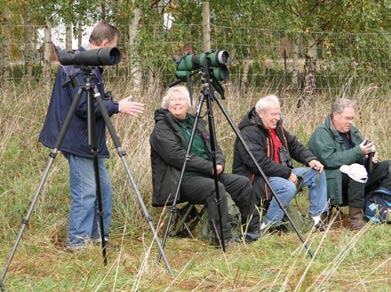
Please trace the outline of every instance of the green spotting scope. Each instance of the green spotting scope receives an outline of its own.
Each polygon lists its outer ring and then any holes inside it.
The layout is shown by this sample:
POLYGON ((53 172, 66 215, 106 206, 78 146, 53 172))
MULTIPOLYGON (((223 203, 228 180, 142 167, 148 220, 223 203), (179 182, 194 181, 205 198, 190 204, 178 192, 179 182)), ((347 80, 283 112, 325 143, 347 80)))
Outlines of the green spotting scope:
POLYGON ((229 72, 226 66, 229 61, 229 56, 228 52, 223 50, 213 51, 205 53, 197 54, 188 54, 182 57, 179 61, 177 65, 177 70, 175 75, 178 79, 185 80, 188 75, 191 75, 191 71, 199 69, 203 67, 206 61, 208 62, 208 66, 214 70, 212 71, 214 78, 218 81, 223 81, 229 79, 229 72))

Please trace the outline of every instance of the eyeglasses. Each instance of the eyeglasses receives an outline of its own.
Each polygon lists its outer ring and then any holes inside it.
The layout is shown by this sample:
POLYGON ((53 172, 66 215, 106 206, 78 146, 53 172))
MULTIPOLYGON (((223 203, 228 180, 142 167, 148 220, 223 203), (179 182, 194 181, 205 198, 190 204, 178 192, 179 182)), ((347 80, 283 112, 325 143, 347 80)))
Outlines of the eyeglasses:
POLYGON ((187 98, 182 96, 176 97, 175 95, 173 98, 172 96, 169 100, 169 102, 174 103, 179 101, 181 102, 187 100, 187 98))
POLYGON ((348 117, 344 116, 340 113, 338 113, 341 117, 343 120, 348 121, 349 121, 349 122, 354 120, 354 117, 348 117))

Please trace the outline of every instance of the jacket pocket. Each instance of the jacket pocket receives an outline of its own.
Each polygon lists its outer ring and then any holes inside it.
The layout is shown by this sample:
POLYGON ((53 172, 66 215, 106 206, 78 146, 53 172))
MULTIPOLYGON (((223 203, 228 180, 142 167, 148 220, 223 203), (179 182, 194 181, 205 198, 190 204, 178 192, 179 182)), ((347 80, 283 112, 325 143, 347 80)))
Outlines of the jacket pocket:
MULTIPOLYGON (((158 191, 153 193, 152 204, 154 206, 159 206, 170 205, 173 203, 179 180, 180 174, 180 170, 172 166, 168 166, 161 177, 159 186, 158 191)), ((177 200, 178 203, 180 198, 179 194, 177 200)))
POLYGON ((331 201, 331 205, 341 205, 343 202, 342 197, 342 193, 338 186, 338 180, 341 180, 341 174, 335 171, 331 172, 326 172, 327 187, 327 191, 328 197, 331 201))

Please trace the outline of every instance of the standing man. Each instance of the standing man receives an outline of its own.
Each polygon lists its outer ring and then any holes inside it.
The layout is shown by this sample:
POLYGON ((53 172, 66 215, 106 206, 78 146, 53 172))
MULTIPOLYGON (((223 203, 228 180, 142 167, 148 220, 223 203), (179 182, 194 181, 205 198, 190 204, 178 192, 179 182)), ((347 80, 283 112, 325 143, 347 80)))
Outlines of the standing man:
MULTIPOLYGON (((274 95, 269 95, 260 99, 254 108, 249 111, 239 124, 239 129, 244 140, 258 164, 266 175, 271 186, 285 208, 287 207, 297 192, 299 184, 309 187, 309 199, 310 203, 309 212, 314 221, 315 228, 323 228, 320 215, 328 210, 327 198, 326 179, 323 169, 323 165, 319 162, 313 153, 302 145, 297 138, 284 129, 281 117, 280 103, 278 97, 274 95), (292 158, 310 167, 293 168, 292 158)), ((233 173, 240 174, 249 178, 252 182, 257 193, 258 201, 265 200, 270 202, 261 229, 263 229, 268 225, 278 225, 283 218, 284 213, 276 200, 270 193, 261 174, 238 138, 235 143, 233 169, 233 173)))
POLYGON ((373 169, 369 174, 364 167, 370 153, 374 151, 374 144, 368 141, 362 139, 361 135, 358 129, 353 126, 356 104, 351 100, 343 98, 337 100, 332 106, 330 115, 326 117, 324 123, 315 130, 309 141, 309 147, 317 156, 324 165, 327 178, 328 193, 331 200, 331 205, 349 205, 350 230, 359 230, 364 226, 363 215, 364 199, 365 193, 379 186, 390 189, 389 168, 389 161, 380 162, 376 151, 372 157, 373 169))
MULTIPOLYGON (((99 242, 101 237, 99 232, 97 208, 96 185, 94 172, 92 146, 88 144, 87 105, 87 93, 83 91, 80 100, 62 143, 59 148, 68 161, 70 170, 70 190, 71 196, 68 231, 67 248, 71 251, 85 247, 89 240, 99 242)), ((53 148, 64 123, 65 118, 70 109, 73 99, 77 94, 79 87, 70 85, 70 78, 74 76, 79 86, 85 85, 85 77, 79 66, 60 66, 57 73, 45 122, 39 137, 39 141, 48 148, 53 148)), ((103 213, 104 231, 105 240, 108 242, 112 211, 112 186, 103 159, 109 157, 109 152, 106 145, 106 125, 96 99, 93 104, 95 112, 95 117, 98 158, 103 213)), ((136 102, 131 102, 129 97, 115 103, 111 98, 106 97, 102 78, 103 68, 94 67, 90 70, 94 75, 91 85, 96 85, 103 100, 104 105, 109 115, 120 113, 136 116, 144 111, 144 104, 136 102)), ((79 49, 75 54, 92 49, 116 47, 120 36, 118 29, 106 22, 102 21, 95 25, 91 33, 88 46, 79 49)))

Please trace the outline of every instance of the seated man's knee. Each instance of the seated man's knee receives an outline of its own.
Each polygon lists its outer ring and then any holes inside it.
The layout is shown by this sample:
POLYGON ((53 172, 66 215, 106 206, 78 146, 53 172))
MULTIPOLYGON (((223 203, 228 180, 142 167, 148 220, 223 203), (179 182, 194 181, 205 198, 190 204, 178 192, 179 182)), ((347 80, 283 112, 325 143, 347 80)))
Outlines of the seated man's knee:
POLYGON ((284 186, 280 188, 276 194, 278 196, 287 204, 294 198, 297 192, 297 189, 295 184, 289 181, 289 183, 284 184, 284 186))
POLYGON ((221 202, 222 201, 226 202, 226 191, 224 186, 220 181, 218 184, 218 195, 217 197, 217 193, 215 189, 215 184, 211 189, 211 190, 207 200, 210 202, 212 201, 216 202, 218 197, 219 198, 221 202))
POLYGON ((324 171, 320 173, 317 171, 313 169, 311 169, 311 186, 317 186, 319 184, 319 180, 320 181, 324 183, 326 182, 326 175, 324 171))
POLYGON ((297 192, 297 188, 295 184, 291 182, 288 184, 287 185, 287 189, 288 197, 292 199, 296 194, 297 192))

